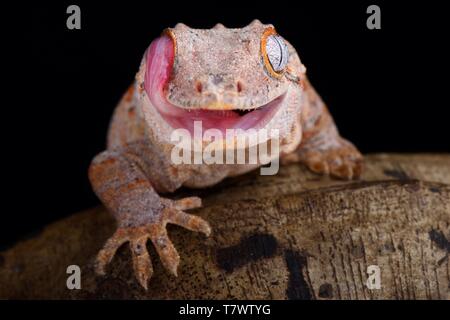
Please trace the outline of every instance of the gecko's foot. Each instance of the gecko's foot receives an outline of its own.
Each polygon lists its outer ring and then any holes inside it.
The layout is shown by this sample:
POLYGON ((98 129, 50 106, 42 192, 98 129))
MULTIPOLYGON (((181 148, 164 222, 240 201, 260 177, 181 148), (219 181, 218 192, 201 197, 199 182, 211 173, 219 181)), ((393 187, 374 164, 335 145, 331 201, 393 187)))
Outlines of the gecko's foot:
POLYGON ((190 230, 204 233, 207 237, 211 234, 211 229, 208 223, 198 216, 185 213, 181 210, 196 208, 201 206, 201 199, 196 197, 191 197, 178 200, 161 199, 164 206, 158 221, 135 227, 119 227, 113 235, 107 241, 103 248, 98 254, 96 260, 96 272, 101 275, 105 275, 105 267, 111 261, 119 247, 126 242, 128 242, 131 250, 133 266, 135 275, 141 285, 146 289, 148 281, 151 278, 153 271, 151 260, 146 246, 147 240, 150 239, 155 247, 162 262, 166 269, 176 276, 180 257, 174 246, 168 236, 166 228, 167 223, 175 224, 190 230))
POLYGON ((321 174, 329 174, 335 177, 349 180, 359 178, 363 169, 363 157, 359 151, 351 143, 346 140, 341 138, 337 146, 321 150, 307 150, 300 153, 300 160, 307 165, 308 168, 314 172, 321 174))

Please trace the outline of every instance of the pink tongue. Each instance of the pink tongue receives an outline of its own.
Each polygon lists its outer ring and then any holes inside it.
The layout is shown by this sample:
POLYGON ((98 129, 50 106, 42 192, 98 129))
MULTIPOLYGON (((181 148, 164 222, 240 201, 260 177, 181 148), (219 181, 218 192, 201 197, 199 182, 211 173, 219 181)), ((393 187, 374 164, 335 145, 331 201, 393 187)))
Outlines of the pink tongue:
POLYGON ((168 104, 166 100, 162 95, 164 87, 169 78, 173 63, 174 57, 174 48, 172 40, 167 36, 161 36, 153 41, 147 51, 146 56, 147 68, 144 80, 144 87, 150 100, 154 106, 159 106, 163 107, 168 104))

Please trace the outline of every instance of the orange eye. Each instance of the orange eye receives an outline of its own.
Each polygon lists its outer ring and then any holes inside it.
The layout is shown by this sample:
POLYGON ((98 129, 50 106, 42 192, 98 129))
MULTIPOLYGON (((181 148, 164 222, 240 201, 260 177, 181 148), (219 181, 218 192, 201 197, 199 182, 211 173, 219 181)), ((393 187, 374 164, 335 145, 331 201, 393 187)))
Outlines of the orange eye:
POLYGON ((288 48, 282 37, 277 34, 274 28, 267 28, 263 34, 261 40, 261 52, 266 68, 273 77, 280 78, 283 73, 288 62, 289 56, 288 48))

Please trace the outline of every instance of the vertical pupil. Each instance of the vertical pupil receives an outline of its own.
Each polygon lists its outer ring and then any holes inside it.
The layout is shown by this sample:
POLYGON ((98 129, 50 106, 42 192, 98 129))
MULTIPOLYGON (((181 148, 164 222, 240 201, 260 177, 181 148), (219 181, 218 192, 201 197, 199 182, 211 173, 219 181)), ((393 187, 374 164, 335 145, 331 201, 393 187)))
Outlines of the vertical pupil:
POLYGON ((268 37, 266 44, 266 50, 268 57, 273 69, 278 72, 283 70, 287 63, 288 54, 287 47, 283 40, 280 36, 276 35, 272 35, 268 37))

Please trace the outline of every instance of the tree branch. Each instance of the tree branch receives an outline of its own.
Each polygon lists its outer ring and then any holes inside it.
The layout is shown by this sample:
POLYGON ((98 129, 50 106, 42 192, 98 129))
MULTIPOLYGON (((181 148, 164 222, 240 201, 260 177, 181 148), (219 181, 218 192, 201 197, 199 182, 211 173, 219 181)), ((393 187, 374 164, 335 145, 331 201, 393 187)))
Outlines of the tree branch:
POLYGON ((205 218, 213 226, 213 235, 208 239, 201 235, 173 226, 169 226, 169 234, 181 257, 178 278, 171 276, 163 268, 150 243, 148 245, 154 268, 154 273, 146 293, 134 279, 128 246, 123 246, 111 263, 105 277, 95 276, 92 266, 92 259, 115 228, 114 221, 102 206, 79 213, 50 225, 34 238, 23 241, 0 254, 0 298, 65 298, 88 299, 117 298, 164 299, 449 299, 450 203, 450 155, 411 155, 379 154, 366 156, 366 172, 360 182, 339 181, 313 174, 299 165, 284 166, 276 176, 260 176, 257 171, 237 178, 227 180, 213 188, 202 190, 180 190, 173 197, 196 195, 204 198, 204 208, 191 211, 205 218), (68 290, 66 286, 66 267, 75 264, 82 268, 81 290, 68 290), (367 269, 371 265, 379 266, 381 273, 381 289, 370 289, 366 287, 367 269))

